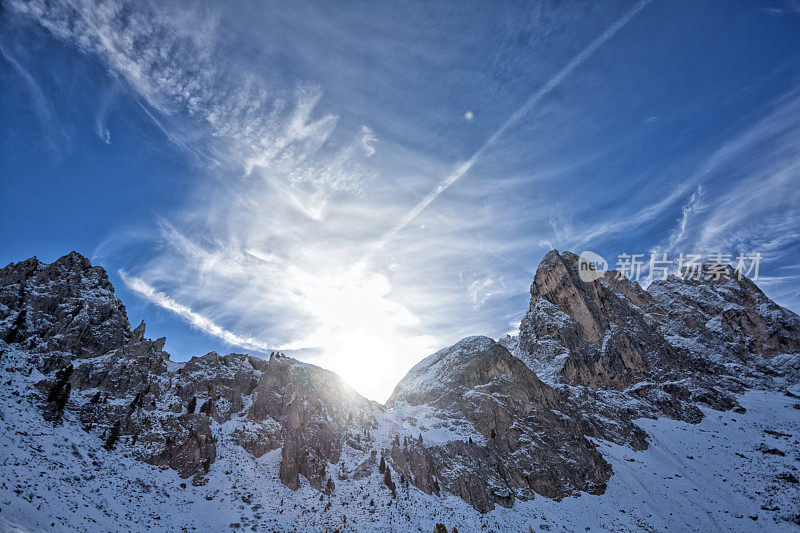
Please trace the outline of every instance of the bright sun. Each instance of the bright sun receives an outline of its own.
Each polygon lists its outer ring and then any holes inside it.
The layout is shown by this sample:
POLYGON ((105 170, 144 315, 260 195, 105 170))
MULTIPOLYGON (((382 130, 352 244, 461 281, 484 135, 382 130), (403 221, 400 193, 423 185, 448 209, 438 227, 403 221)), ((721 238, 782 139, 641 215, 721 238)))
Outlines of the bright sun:
POLYGON ((368 272, 362 264, 350 268, 313 276, 313 281, 304 285, 303 298, 319 326, 303 343, 307 346, 319 346, 323 348, 323 354, 318 364, 337 373, 355 390, 371 399, 382 402, 387 399, 396 383, 408 369, 412 361, 430 352, 434 344, 430 337, 410 334, 408 330, 418 324, 418 319, 404 306, 388 299, 392 287, 386 276, 373 272, 368 272))

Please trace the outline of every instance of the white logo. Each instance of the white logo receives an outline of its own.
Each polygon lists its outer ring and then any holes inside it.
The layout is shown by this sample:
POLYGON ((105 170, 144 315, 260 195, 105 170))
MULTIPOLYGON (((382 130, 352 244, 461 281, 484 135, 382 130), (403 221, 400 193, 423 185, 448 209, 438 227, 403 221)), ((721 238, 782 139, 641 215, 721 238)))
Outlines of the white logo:
POLYGON ((603 257, 598 254, 591 251, 585 251, 580 254, 578 262, 578 271, 580 279, 585 282, 591 282, 602 278, 608 268, 608 263, 603 257))

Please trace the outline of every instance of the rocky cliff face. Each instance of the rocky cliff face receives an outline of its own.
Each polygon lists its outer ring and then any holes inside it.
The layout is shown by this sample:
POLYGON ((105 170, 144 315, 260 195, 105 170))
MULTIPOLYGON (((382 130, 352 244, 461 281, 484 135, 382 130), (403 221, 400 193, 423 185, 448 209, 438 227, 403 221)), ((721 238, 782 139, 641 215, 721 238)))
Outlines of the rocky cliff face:
POLYGON ((274 474, 289 489, 300 490, 306 485, 322 493, 331 493, 337 485, 358 486, 377 482, 376 491, 417 490, 435 496, 456 495, 482 512, 539 496, 559 498, 580 492, 602 493, 613 471, 590 439, 604 439, 639 450, 647 447, 647 435, 632 421, 640 417, 668 417, 694 422, 703 419, 698 404, 721 409, 737 408, 736 394, 748 386, 778 387, 799 381, 800 318, 770 301, 751 281, 730 278, 723 282, 671 279, 654 283, 648 291, 611 273, 590 284, 579 280, 574 254, 552 251, 543 259, 531 288, 531 303, 517 336, 498 343, 486 337, 470 337, 419 362, 398 385, 385 407, 364 399, 329 371, 275 353, 268 358, 212 352, 184 363, 173 362, 164 350, 165 339, 146 339, 144 323, 133 330, 104 270, 74 252, 47 266, 34 258, 0 269, 0 353, 24 354, 24 365, 15 360, 4 369, 4 379, 35 376, 27 396, 51 423, 77 423, 104 447, 171 470, 203 487, 220 456, 240 449, 253 460, 279 453, 279 466, 274 474))
POLYGON ((46 376, 37 386, 46 419, 59 422, 65 409, 76 411, 85 430, 96 434, 107 448, 123 447, 150 464, 167 466, 200 484, 216 457, 220 438, 227 432, 232 440, 256 456, 282 447, 281 479, 290 487, 298 487, 300 474, 317 487, 325 486, 327 463, 336 463, 352 428, 357 435, 372 424, 372 405, 343 384, 334 373, 278 355, 265 359, 238 354, 222 356, 212 352, 184 363, 172 363, 164 349, 165 339, 147 340, 144 323, 132 331, 124 309, 102 268, 92 266, 86 258, 74 252, 47 266, 34 258, 5 267, 0 273, 0 332, 5 344, 21 347, 31 352, 31 363, 46 376))
POLYGON ((269 427, 280 427, 280 441, 282 448, 280 479, 291 488, 299 488, 301 474, 316 488, 323 489, 329 476, 328 465, 336 465, 339 461, 345 446, 364 452, 360 437, 376 425, 372 404, 345 385, 337 375, 321 368, 284 357, 278 357, 260 365, 261 376, 246 415, 248 420, 264 428, 266 420, 269 427))
POLYGON ((92 266, 87 259, 75 251, 51 264, 44 264, 33 258, 0 269, 0 338, 8 343, 18 343, 28 349, 39 351, 67 351, 80 357, 98 355, 125 344, 131 333, 125 307, 117 297, 104 269, 92 266))
POLYGON ((531 288, 531 305, 521 324, 518 338, 513 340, 517 355, 541 376, 551 382, 584 386, 623 389, 636 383, 710 374, 729 374, 723 366, 727 363, 757 365, 778 354, 794 354, 800 350, 800 317, 771 301, 749 280, 728 266, 704 265, 695 275, 654 281, 648 291, 611 270, 593 283, 580 280, 577 269, 578 256, 553 250, 542 260, 531 288))
POLYGON ((593 282, 583 282, 578 275, 578 256, 553 250, 541 261, 531 288, 531 304, 521 324, 518 336, 503 340, 527 365, 581 411, 598 436, 637 447, 647 446, 630 421, 638 417, 669 417, 697 423, 703 416, 697 405, 707 405, 717 409, 736 408, 736 394, 751 386, 771 387, 796 382, 800 335, 797 315, 773 303, 752 282, 729 267, 705 264, 696 275, 655 281, 648 290, 610 270, 593 282), (715 276, 722 268, 724 275, 715 276))
POLYGON ((535 369, 543 373, 557 373, 561 381, 571 384, 622 389, 665 367, 679 367, 686 364, 648 318, 643 309, 653 305, 653 298, 636 283, 620 277, 615 271, 607 272, 604 277, 592 282, 583 282, 578 275, 578 256, 568 252, 561 254, 554 250, 548 253, 540 264, 531 287, 531 301, 529 310, 521 322, 519 341, 520 354, 535 369))
POLYGON ((582 432, 579 414, 557 399, 552 388, 541 382, 524 363, 510 354, 506 348, 486 337, 471 337, 428 357, 414 367, 398 385, 387 403, 388 409, 403 413, 410 407, 424 406, 432 411, 429 415, 444 420, 469 421, 480 438, 454 439, 442 444, 432 443, 428 450, 433 457, 436 472, 444 488, 460 496, 480 510, 490 510, 496 504, 510 506, 515 499, 531 499, 535 493, 555 498, 577 491, 602 493, 611 469, 582 432))
POLYGON ((671 343, 692 353, 718 363, 744 363, 762 358, 770 359, 776 355, 800 352, 800 317, 769 299, 753 282, 727 266, 719 273, 712 264, 705 264, 697 277, 691 276, 685 279, 674 276, 653 282, 649 289, 655 302, 650 308, 652 313, 658 317, 659 327, 671 343))

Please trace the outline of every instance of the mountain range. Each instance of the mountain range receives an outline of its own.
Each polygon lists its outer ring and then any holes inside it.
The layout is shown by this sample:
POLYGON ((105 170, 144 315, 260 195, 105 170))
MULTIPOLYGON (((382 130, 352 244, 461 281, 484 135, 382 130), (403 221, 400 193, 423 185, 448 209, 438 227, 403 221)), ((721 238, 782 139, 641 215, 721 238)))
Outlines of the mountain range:
POLYGON ((610 270, 589 283, 580 279, 578 255, 553 250, 542 259, 531 286, 531 299, 516 335, 495 340, 485 336, 468 337, 421 360, 397 385, 385 405, 363 398, 331 371, 274 352, 267 357, 213 352, 176 363, 164 349, 166 340, 146 338, 145 323, 134 328, 105 271, 75 251, 47 265, 34 257, 0 269, 0 451, 0 528, 11 531, 76 530, 431 531, 439 524, 448 531, 619 530, 712 529, 790 531, 800 530, 800 317, 772 301, 751 281, 727 265, 704 264, 696 273, 653 281, 647 289, 610 270))

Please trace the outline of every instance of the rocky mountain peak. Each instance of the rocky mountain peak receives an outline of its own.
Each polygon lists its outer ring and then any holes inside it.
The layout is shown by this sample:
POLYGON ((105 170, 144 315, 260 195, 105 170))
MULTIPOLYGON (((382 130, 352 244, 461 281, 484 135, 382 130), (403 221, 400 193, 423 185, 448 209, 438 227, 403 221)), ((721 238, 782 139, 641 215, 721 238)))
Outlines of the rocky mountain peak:
POLYGON ((525 379, 530 372, 519 360, 514 357, 502 346, 489 337, 475 336, 463 339, 452 346, 441 350, 429 356, 413 367, 399 383, 388 401, 387 407, 399 402, 404 402, 414 405, 425 403, 449 408, 449 402, 477 386, 485 386, 495 380, 525 379))
POLYGON ((388 409, 401 413, 406 412, 409 406, 426 406, 427 417, 445 421, 468 420, 476 437, 468 441, 454 440, 429 448, 436 471, 446 487, 484 512, 497 505, 510 506, 515 499, 530 499, 536 493, 558 498, 577 490, 602 493, 610 469, 591 443, 586 439, 579 423, 580 416, 556 398, 553 390, 545 384, 520 360, 510 354, 506 348, 487 337, 469 337, 428 357, 416 365, 399 383, 387 404, 388 409))
POLYGON ((742 384, 792 382, 800 373, 795 367, 800 347, 797 315, 775 304, 751 281, 730 266, 707 262, 690 273, 653 282, 647 290, 610 270, 594 281, 583 281, 578 274, 578 256, 553 250, 542 260, 531 288, 531 302, 516 338, 504 339, 504 343, 514 349, 514 355, 524 361, 538 376, 568 396, 589 419, 602 422, 604 415, 596 408, 605 409, 612 398, 615 405, 626 405, 629 413, 610 424, 591 424, 602 437, 639 446, 646 445, 625 417, 664 416, 696 422, 703 418, 697 403, 720 409, 734 408, 735 400, 731 393, 742 390, 742 384), (578 395, 575 386, 584 387, 578 395))
POLYGON ((43 351, 63 350, 82 357, 99 355, 123 344, 130 338, 131 330, 124 305, 117 297, 104 269, 92 265, 86 257, 74 251, 50 264, 41 263, 36 257, 17 263, 13 263, 0 270, 0 338, 8 342, 21 342, 29 349, 43 351))
POLYGON ((552 250, 541 262, 531 287, 531 300, 529 309, 522 321, 518 338, 508 341, 516 347, 515 355, 522 359, 541 377, 550 383, 566 383, 622 389, 640 381, 654 379, 656 375, 680 375, 702 367, 709 371, 715 368, 707 363, 740 362, 755 355, 769 356, 800 351, 800 319, 793 313, 775 304, 751 281, 729 265, 707 262, 690 271, 652 282, 647 290, 612 270, 592 282, 582 281, 578 274, 578 255, 552 250))
POLYGON ((697 271, 654 281, 648 288, 656 304, 651 311, 659 322, 659 326, 672 343, 716 362, 739 362, 758 356, 771 357, 776 355, 800 351, 800 317, 769 299, 755 283, 730 266, 706 262, 697 271))
POLYGON ((581 280, 578 271, 578 256, 572 253, 553 250, 547 254, 538 267, 531 289, 531 300, 528 312, 523 319, 520 328, 518 353, 537 373, 551 380, 560 380, 583 385, 623 388, 641 379, 656 368, 678 363, 674 350, 648 320, 642 308, 652 304, 653 298, 636 283, 623 278, 615 271, 608 271, 599 279, 589 282, 581 280))

